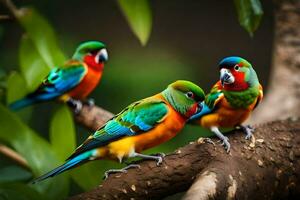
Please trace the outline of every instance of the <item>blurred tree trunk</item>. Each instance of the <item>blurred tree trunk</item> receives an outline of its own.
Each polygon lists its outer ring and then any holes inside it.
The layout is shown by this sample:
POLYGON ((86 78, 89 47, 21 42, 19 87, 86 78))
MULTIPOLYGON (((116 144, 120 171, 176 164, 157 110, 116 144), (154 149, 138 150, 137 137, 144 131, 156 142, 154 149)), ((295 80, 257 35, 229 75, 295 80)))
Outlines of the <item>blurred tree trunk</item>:
POLYGON ((275 29, 272 72, 268 92, 263 100, 263 101, 253 116, 251 123, 259 123, 276 119, 281 119, 294 116, 300 116, 300 0, 274 0, 275 8, 274 14, 275 16, 275 29))

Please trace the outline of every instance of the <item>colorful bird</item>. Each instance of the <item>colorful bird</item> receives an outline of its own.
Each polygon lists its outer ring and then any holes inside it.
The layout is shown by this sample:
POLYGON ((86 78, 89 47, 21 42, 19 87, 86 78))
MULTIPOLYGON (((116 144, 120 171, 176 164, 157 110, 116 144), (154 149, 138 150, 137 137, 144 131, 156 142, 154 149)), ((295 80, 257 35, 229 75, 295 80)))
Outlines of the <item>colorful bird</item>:
POLYGON ((104 44, 97 41, 89 41, 81 44, 76 50, 71 60, 69 60, 64 66, 53 68, 37 89, 22 99, 16 101, 9 105, 12 110, 16 110, 35 103, 57 99, 61 101, 66 102, 74 108, 76 113, 81 110, 82 104, 80 100, 85 100, 88 95, 95 89, 101 78, 105 62, 108 60, 108 55, 104 44))
POLYGON ((206 95, 205 101, 201 103, 203 108, 202 111, 191 117, 190 122, 199 124, 203 127, 208 128, 221 139, 228 153, 230 149, 230 144, 228 138, 221 133, 219 129, 220 127, 231 128, 240 127, 246 134, 246 139, 250 139, 254 130, 249 126, 243 126, 242 123, 246 120, 261 101, 263 97, 263 90, 260 84, 256 73, 249 62, 240 57, 227 57, 221 61, 219 65, 220 71, 220 79, 213 87, 210 93, 206 95))
MULTIPOLYGON (((201 109, 198 102, 204 100, 205 96, 203 90, 192 82, 180 80, 169 85, 163 92, 139 101, 133 103, 116 115, 92 135, 81 145, 77 149, 67 160, 64 164, 36 179, 34 182, 40 181, 57 175, 76 166, 92 160, 101 159, 106 159, 115 160, 122 162, 124 158, 139 157, 147 159, 153 159, 157 161, 157 165, 161 164, 162 160, 162 156, 145 155, 140 153, 144 150, 158 145, 171 139, 184 127, 186 121, 193 115, 201 109)), ((110 173, 123 172, 132 167, 137 167, 137 165, 132 164, 122 169, 118 169, 110 170, 105 173, 106 178, 110 173)))

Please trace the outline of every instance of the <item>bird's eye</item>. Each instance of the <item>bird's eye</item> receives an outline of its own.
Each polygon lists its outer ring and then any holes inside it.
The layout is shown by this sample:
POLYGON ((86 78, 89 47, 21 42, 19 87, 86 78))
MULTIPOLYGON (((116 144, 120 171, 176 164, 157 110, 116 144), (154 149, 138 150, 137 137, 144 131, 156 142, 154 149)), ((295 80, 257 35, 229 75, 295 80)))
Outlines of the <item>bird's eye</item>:
POLYGON ((237 71, 241 68, 237 65, 235 65, 234 68, 235 71, 237 71))
POLYGON ((194 98, 194 93, 190 91, 186 93, 186 96, 189 98, 194 98))

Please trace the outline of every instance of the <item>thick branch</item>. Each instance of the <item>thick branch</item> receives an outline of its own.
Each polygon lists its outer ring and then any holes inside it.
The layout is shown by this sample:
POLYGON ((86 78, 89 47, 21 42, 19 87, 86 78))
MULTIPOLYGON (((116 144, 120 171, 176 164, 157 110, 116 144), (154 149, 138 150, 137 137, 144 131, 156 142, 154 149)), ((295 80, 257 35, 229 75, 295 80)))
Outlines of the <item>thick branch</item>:
POLYGON ((154 161, 140 161, 141 169, 131 169, 125 174, 118 174, 110 176, 103 184, 90 191, 71 198, 72 200, 87 199, 160 199, 169 195, 188 190, 195 180, 202 184, 193 185, 187 193, 184 199, 208 199, 212 198, 221 199, 282 199, 293 198, 300 194, 300 119, 292 120, 278 121, 259 126, 255 132, 255 138, 252 142, 244 140, 244 135, 239 131, 233 131, 237 134, 229 134, 232 147, 230 154, 225 153, 224 149, 218 144, 214 145, 207 143, 202 140, 197 141, 179 149, 176 152, 166 156, 162 165, 157 167, 154 161))

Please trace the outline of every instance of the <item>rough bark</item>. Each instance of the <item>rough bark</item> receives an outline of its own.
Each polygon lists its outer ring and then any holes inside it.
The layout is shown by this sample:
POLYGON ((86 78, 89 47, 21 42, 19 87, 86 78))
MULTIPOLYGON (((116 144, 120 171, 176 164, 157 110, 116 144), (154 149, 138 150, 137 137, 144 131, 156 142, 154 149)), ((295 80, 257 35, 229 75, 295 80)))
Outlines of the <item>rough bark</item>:
POLYGON ((224 149, 219 144, 213 145, 206 142, 202 139, 187 145, 166 156, 162 165, 157 167, 154 161, 139 161, 141 169, 130 169, 127 173, 111 175, 103 184, 90 191, 70 198, 71 200, 88 199, 132 199, 159 199, 180 192, 188 190, 184 198, 185 200, 202 199, 287 199, 294 199, 300 195, 300 119, 288 119, 290 120, 272 122, 257 127, 255 133, 255 139, 251 141, 245 141, 243 133, 237 130, 232 132, 229 136, 232 146, 230 154, 225 153, 224 149), (199 184, 195 184, 190 188, 195 180, 199 184))
POLYGON ((259 107, 252 119, 253 124, 278 119, 283 119, 292 116, 300 116, 300 100, 299 102, 300 94, 300 0, 274 0, 275 8, 274 12, 275 18, 275 27, 274 46, 272 70, 268 92, 262 103, 259 107))

